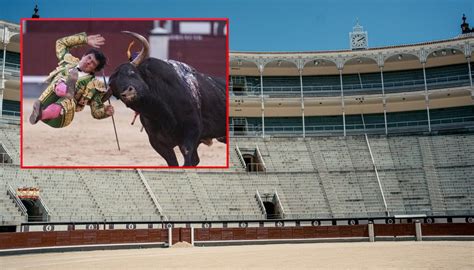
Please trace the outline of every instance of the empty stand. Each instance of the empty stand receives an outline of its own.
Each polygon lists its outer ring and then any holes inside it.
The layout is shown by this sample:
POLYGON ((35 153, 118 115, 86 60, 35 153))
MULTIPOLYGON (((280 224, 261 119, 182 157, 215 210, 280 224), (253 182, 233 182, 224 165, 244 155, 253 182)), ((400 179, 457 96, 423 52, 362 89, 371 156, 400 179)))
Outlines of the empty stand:
MULTIPOLYGON (((21 187, 39 187, 41 196, 50 213, 50 221, 60 222, 137 221, 159 221, 163 215, 169 220, 179 221, 226 220, 253 220, 265 218, 256 194, 260 194, 263 201, 273 201, 276 193, 279 198, 278 204, 284 209, 286 219, 339 218, 385 216, 385 208, 373 165, 377 167, 382 188, 390 214, 472 215, 472 180, 474 176, 474 135, 469 133, 460 134, 428 136, 413 135, 397 136, 369 135, 373 161, 364 136, 349 136, 345 137, 327 136, 307 138, 234 138, 230 145, 231 169, 185 170, 144 170, 141 175, 135 170, 25 170, 14 164, 1 164, 0 169, 0 186, 2 191, 0 197, 0 214, 3 224, 18 224, 26 220, 6 192, 8 185, 15 189, 21 187), (241 149, 259 149, 261 158, 265 164, 266 171, 247 172, 238 156, 237 146, 241 149)), ((13 136, 14 131, 9 130, 5 133, 13 136)))

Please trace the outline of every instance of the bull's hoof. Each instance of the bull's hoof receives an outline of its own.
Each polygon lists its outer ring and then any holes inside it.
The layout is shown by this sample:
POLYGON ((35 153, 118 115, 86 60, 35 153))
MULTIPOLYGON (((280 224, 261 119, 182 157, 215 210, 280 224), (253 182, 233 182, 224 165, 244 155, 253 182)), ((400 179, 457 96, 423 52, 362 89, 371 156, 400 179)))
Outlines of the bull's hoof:
POLYGON ((30 123, 34 125, 35 124, 41 119, 41 104, 39 100, 35 101, 33 106, 33 110, 30 116, 29 121, 30 123))

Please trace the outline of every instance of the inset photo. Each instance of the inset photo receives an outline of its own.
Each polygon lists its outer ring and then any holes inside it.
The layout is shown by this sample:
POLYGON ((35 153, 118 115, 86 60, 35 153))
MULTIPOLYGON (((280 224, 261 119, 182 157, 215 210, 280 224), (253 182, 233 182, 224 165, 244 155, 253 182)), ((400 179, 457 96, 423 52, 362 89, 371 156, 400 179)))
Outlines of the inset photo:
POLYGON ((165 168, 169 167, 200 168, 228 168, 228 19, 22 19, 22 25, 21 153, 21 168, 95 168, 165 168))

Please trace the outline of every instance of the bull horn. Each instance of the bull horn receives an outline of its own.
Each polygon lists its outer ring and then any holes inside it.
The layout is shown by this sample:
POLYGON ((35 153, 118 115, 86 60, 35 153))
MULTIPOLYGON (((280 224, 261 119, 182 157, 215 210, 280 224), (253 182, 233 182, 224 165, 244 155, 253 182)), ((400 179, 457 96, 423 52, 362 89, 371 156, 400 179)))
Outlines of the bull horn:
POLYGON ((131 49, 134 44, 134 41, 132 41, 129 45, 127 51, 127 59, 131 59, 132 54, 131 53, 131 49))
POLYGON ((126 31, 122 31, 122 33, 128 34, 134 37, 141 42, 142 46, 142 49, 139 54, 131 63, 132 64, 136 66, 137 66, 144 60, 149 57, 149 44, 147 40, 141 35, 134 32, 126 31))

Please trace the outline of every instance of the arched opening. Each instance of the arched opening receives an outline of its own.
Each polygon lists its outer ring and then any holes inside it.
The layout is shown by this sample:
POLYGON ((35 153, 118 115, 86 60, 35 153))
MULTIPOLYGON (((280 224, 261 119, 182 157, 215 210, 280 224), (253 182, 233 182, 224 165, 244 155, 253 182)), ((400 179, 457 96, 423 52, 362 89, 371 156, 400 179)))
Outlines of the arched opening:
POLYGON ((28 221, 31 222, 39 221, 43 221, 43 212, 41 208, 41 205, 39 200, 27 199, 22 199, 21 201, 25 207, 27 211, 28 217, 28 221))
POLYGON ((242 156, 246 165, 246 169, 248 172, 252 172, 261 171, 260 167, 260 163, 258 159, 255 154, 243 154, 242 156))
POLYGON ((449 87, 468 86, 470 85, 469 74, 469 68, 467 60, 462 51, 456 48, 444 47, 446 48, 430 51, 426 60, 426 75, 428 88, 429 90, 436 89, 440 89, 449 87))
POLYGON ((276 193, 264 193, 260 195, 261 197, 262 202, 266 212, 266 218, 269 219, 281 219, 283 218, 282 207, 280 204, 281 203, 276 195, 276 193))
POLYGON ((355 133, 366 132, 366 128, 371 129, 379 129, 385 127, 385 122, 384 115, 379 113, 384 110, 382 92, 382 83, 380 73, 380 69, 376 61, 369 57, 359 56, 347 60, 344 64, 344 70, 342 79, 344 95, 345 123, 346 133, 355 133), (370 107, 366 105, 366 96, 370 96, 370 107))
POLYGON ((264 69, 262 74, 263 86, 263 91, 264 95, 275 96, 279 96, 289 94, 300 93, 298 70, 296 64, 290 61, 282 59, 276 59, 265 64, 264 69))
POLYGON ((272 203, 274 202, 263 202, 263 206, 265 206, 265 211, 267 211, 267 219, 274 219, 276 218, 275 211, 275 204, 272 203))
POLYGON ((386 96, 386 111, 387 127, 388 133, 397 132, 401 129, 405 129, 408 125, 428 131, 428 113, 426 105, 426 97, 423 97, 425 88, 424 83, 423 65, 420 61, 419 56, 407 53, 392 54, 384 60, 383 75, 384 85, 384 89, 386 96), (401 97, 389 94, 401 92, 420 92, 416 95, 411 99, 405 96, 401 97), (410 112, 399 113, 399 108, 407 106, 410 101, 410 112))
POLYGON ((325 111, 323 115, 318 107, 326 105, 326 101, 320 100, 315 101, 314 97, 335 96, 339 96, 341 92, 340 89, 340 78, 336 63, 332 60, 318 57, 314 57, 305 62, 302 74, 302 80, 304 99, 304 112, 305 134, 317 134, 327 130, 332 130, 337 133, 342 132, 343 130, 343 125, 342 106, 335 106, 333 102, 333 109, 329 111, 325 111))
POLYGON ((229 85, 231 94, 236 96, 247 95, 250 93, 258 92, 258 75, 258 69, 256 63, 250 61, 239 59, 231 59, 230 64, 233 74, 229 79, 230 84, 229 85))
POLYGON ((275 210, 275 206, 273 202, 269 201, 265 201, 263 202, 267 215, 267 219, 278 219, 279 217, 279 215, 276 215, 275 210))
POLYGON ((265 166, 263 160, 263 159, 258 149, 259 148, 240 148, 238 147, 237 149, 240 154, 240 158, 241 160, 245 165, 246 171, 249 172, 256 172, 265 171, 265 166))
POLYGON ((244 155, 243 158, 244 156, 244 160, 247 165, 253 163, 253 156, 249 155, 244 155))

